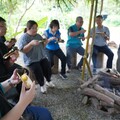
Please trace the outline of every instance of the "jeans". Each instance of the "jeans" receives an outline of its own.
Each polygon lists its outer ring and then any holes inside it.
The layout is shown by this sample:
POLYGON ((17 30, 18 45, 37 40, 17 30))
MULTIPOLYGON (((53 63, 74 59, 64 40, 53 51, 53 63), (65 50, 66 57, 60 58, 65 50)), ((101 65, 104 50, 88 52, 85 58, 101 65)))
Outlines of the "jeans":
POLYGON ((51 80, 51 69, 50 64, 47 58, 45 58, 39 61, 40 62, 35 62, 31 64, 28 66, 33 72, 36 78, 36 79, 40 86, 43 86, 44 84, 44 76, 49 83, 51 80))
POLYGON ((101 52, 107 55, 108 59, 107 58, 107 63, 106 68, 112 68, 112 63, 114 55, 112 51, 111 51, 107 45, 101 47, 94 45, 93 48, 93 52, 92 56, 93 66, 95 69, 97 66, 97 55, 100 51, 101 52))
MULTIPOLYGON (((67 65, 70 70, 72 68, 72 64, 71 60, 74 54, 77 53, 80 55, 84 56, 85 49, 81 46, 80 46, 76 48, 69 47, 65 48, 67 49, 67 65)), ((77 67, 81 68, 83 64, 83 57, 82 57, 77 66, 77 67)), ((87 54, 87 56, 88 56, 88 55, 87 54)))
POLYGON ((45 108, 34 106, 28 106, 25 110, 23 114, 23 115, 26 119, 27 120, 53 120, 53 119, 50 112, 45 108))
POLYGON ((51 66, 51 68, 54 64, 54 55, 58 57, 61 61, 61 74, 65 74, 66 72, 66 57, 61 49, 55 50, 48 50, 46 47, 46 51, 49 62, 50 60, 51 66))

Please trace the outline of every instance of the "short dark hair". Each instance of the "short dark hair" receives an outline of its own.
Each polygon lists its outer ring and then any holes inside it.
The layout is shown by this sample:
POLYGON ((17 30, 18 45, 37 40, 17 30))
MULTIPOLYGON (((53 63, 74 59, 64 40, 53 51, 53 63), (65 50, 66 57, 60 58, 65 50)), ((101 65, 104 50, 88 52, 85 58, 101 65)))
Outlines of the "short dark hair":
POLYGON ((29 30, 34 26, 32 25, 37 25, 38 26, 37 22, 33 20, 30 20, 28 21, 26 26, 28 27, 24 29, 24 32, 27 32, 27 28, 29 30))
POLYGON ((95 17, 98 18, 103 19, 103 16, 102 15, 99 15, 95 17))
POLYGON ((59 21, 55 19, 53 20, 52 20, 49 26, 51 29, 55 26, 56 28, 57 26, 59 30, 60 28, 59 21))
POLYGON ((0 22, 6 22, 6 20, 4 18, 0 17, 0 22))
POLYGON ((80 20, 78 19, 83 19, 83 17, 82 16, 78 16, 76 19, 76 22, 80 20))

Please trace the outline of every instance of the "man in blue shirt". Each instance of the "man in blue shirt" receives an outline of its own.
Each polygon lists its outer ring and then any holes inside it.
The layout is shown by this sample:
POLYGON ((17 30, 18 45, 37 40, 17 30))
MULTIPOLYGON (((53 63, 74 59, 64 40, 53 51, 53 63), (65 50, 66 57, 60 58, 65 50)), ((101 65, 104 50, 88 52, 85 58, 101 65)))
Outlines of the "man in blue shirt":
MULTIPOLYGON (((77 53, 78 53, 78 54, 83 56, 84 54, 84 50, 85 51, 83 47, 82 48, 82 44, 81 40, 85 40, 84 33, 87 31, 82 28, 83 22, 83 18, 80 16, 79 15, 76 19, 76 24, 73 25, 69 27, 68 32, 68 39, 66 47, 67 47, 67 59, 68 71, 69 73, 72 67, 72 65, 71 60, 74 54, 77 53)), ((82 58, 79 62, 77 66, 78 69, 81 69, 83 62, 83 57, 82 58)))

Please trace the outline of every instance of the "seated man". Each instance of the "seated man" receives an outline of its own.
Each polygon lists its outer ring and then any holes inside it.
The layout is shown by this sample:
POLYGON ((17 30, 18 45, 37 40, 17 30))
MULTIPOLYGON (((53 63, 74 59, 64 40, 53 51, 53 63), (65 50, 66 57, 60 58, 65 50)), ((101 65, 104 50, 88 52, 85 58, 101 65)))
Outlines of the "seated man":
POLYGON ((0 120, 19 120, 17 119, 22 120, 53 120, 50 113, 47 109, 39 107, 29 105, 33 99, 35 95, 35 82, 32 83, 31 86, 29 90, 26 90, 24 82, 22 85, 22 88, 20 96, 18 103, 14 106, 11 105, 6 99, 4 95, 5 92, 7 91, 12 87, 13 87, 20 82, 20 80, 18 76, 17 75, 17 71, 16 69, 13 73, 13 74, 10 79, 9 79, 5 81, 0 83, 0 120))
POLYGON ((3 59, 3 56, 7 53, 8 53, 11 48, 10 49, 10 45, 12 48, 12 46, 14 42, 9 43, 9 44, 7 47, 5 43, 6 41, 6 40, 4 36, 6 33, 7 28, 6 27, 6 22, 1 16, 0 19, 0 69, 1 67, 0 72, 0 81, 3 81, 11 76, 15 68, 20 68, 22 67, 14 63, 14 60, 12 64, 11 62, 11 65, 8 65, 10 59, 8 58, 7 60, 3 59), (7 66, 6 64, 7 62, 7 66))
MULTIPOLYGON (((14 42, 13 41, 11 45, 9 43, 9 47, 7 46, 6 46, 5 42, 6 40, 4 36, 6 33, 7 28, 6 27, 6 22, 1 16, 0 18, 0 82, 2 82, 10 77, 11 77, 11 76, 13 72, 16 68, 21 68, 21 66, 17 64, 14 63, 17 58, 13 60, 12 57, 9 57, 6 59, 3 58, 4 55, 9 52, 10 48, 10 45, 12 48, 12 46, 14 42)), ((21 88, 21 84, 20 84, 16 87, 17 89, 17 91, 20 95, 21 88)))
MULTIPOLYGON (((93 73, 96 73, 97 61, 97 56, 99 52, 101 52, 107 55, 108 58, 106 68, 112 68, 112 64, 114 55, 113 53, 108 46, 106 42, 106 41, 110 39, 110 33, 108 27, 106 27, 102 25, 103 21, 103 17, 100 15, 99 14, 96 18, 96 21, 97 27, 95 27, 95 38, 93 42, 94 42, 93 45, 94 43, 93 48, 92 60, 93 62, 93 73)), ((90 37, 91 36, 93 35, 93 29, 91 29, 90 37)))
MULTIPOLYGON (((82 26, 83 24, 83 18, 80 16, 76 18, 76 23, 73 25, 69 27, 68 32, 68 38, 66 47, 67 51, 67 61, 68 71, 69 73, 72 67, 71 59, 72 59, 74 54, 77 53, 78 53, 78 54, 83 56, 84 54, 85 51, 83 47, 82 48, 82 44, 81 40, 85 40, 84 33, 87 31, 85 30, 84 30, 82 26)), ((82 58, 79 62, 77 66, 78 70, 81 70, 81 68, 83 64, 83 57, 82 58)))

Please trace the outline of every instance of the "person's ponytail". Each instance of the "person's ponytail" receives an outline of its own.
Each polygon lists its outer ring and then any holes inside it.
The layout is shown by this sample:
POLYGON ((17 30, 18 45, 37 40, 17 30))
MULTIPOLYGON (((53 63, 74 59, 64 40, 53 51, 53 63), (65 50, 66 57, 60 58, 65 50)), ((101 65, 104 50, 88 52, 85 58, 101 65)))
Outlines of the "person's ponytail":
POLYGON ((24 31, 25 34, 27 32, 27 28, 25 28, 24 31))

